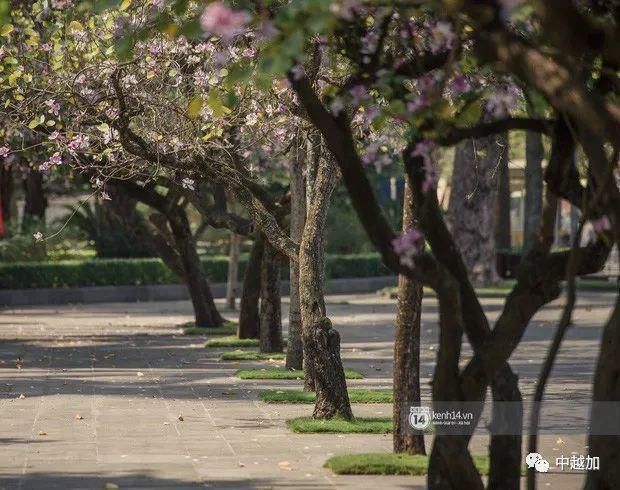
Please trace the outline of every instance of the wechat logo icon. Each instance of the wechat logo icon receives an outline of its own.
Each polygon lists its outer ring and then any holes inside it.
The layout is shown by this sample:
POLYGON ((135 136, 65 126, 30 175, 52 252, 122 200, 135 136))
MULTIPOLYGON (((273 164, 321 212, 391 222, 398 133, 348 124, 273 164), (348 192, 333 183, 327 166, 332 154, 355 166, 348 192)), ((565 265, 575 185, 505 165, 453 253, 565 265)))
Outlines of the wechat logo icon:
POLYGON ((528 468, 534 468, 538 472, 544 473, 548 472, 550 466, 548 461, 543 458, 541 454, 537 453, 529 453, 525 459, 528 468))

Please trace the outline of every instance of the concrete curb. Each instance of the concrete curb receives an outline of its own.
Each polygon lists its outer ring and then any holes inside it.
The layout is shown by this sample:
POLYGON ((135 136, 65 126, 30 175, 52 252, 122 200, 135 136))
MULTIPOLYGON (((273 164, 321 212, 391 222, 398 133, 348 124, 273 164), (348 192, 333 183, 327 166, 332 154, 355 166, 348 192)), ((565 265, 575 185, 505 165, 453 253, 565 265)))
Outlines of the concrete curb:
MULTIPOLYGON (((42 305, 52 305, 82 303, 172 301, 189 299, 188 291, 184 285, 176 284, 166 285, 118 286, 101 286, 70 288, 52 288, 9 290, 0 290, 0 307, 12 307, 42 305)), ((386 286, 395 286, 397 282, 397 276, 382 276, 367 278, 348 278, 328 280, 326 286, 327 294, 349 294, 373 292, 386 286)), ((225 298, 226 288, 226 283, 214 283, 209 285, 215 298, 225 298)), ((282 294, 288 294, 289 286, 288 281, 282 281, 282 294)), ((241 291, 240 284, 237 290, 241 291)))

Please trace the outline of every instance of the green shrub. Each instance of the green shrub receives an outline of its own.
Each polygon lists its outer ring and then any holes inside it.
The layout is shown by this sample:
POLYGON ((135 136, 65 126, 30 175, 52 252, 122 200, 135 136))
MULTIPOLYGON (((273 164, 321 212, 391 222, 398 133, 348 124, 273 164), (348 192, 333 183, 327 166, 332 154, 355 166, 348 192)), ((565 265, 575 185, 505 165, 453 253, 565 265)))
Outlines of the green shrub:
MULTIPOLYGON (((157 258, 133 258, 125 259, 72 260, 53 262, 0 262, 0 289, 55 288, 89 286, 154 285, 161 284, 180 283, 179 279, 157 258)), ((352 277, 373 277, 390 274, 377 254, 354 255, 333 255, 327 257, 326 276, 329 279, 352 277)), ((204 271, 211 282, 225 282, 227 278, 228 259, 224 256, 210 256, 201 258, 204 271)), ((248 259, 242 258, 240 262, 240 278, 242 277, 248 259)), ((287 276, 288 268, 283 266, 283 277, 287 276)), ((15 260, 20 260, 20 256, 13 256, 15 260)))

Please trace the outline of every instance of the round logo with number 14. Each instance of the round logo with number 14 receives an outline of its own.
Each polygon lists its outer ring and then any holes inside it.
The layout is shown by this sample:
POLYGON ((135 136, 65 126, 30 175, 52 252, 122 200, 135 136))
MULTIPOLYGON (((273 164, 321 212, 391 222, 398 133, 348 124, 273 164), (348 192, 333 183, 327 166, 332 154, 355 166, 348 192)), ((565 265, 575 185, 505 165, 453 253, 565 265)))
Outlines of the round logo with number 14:
POLYGON ((429 407, 421 407, 413 406, 415 407, 410 407, 409 420, 411 427, 417 430, 424 430, 430 425, 431 421, 431 412, 429 407))

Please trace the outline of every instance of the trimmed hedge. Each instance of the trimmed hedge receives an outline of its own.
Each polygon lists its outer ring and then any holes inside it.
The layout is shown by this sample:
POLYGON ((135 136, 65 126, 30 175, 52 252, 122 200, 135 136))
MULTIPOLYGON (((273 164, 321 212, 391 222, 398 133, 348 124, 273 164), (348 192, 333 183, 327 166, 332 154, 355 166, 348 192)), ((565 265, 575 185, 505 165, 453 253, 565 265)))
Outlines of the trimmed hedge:
MULTIPOLYGON (((77 260, 53 262, 36 262, 0 263, 0 289, 58 288, 94 286, 150 285, 180 283, 179 279, 158 258, 140 258, 138 259, 113 259, 77 260)), ((326 267, 326 278, 331 279, 350 277, 373 277, 392 274, 384 265, 377 254, 368 254, 354 256, 336 255, 328 256, 326 267)), ((227 278, 228 259, 224 256, 212 256, 201 258, 203 269, 211 282, 225 282, 227 278)), ((248 258, 241 258, 239 266, 240 278, 242 278, 248 258)), ((288 278, 288 267, 283 267, 283 278, 288 278)))

